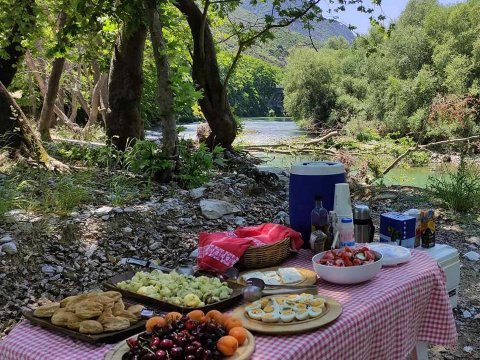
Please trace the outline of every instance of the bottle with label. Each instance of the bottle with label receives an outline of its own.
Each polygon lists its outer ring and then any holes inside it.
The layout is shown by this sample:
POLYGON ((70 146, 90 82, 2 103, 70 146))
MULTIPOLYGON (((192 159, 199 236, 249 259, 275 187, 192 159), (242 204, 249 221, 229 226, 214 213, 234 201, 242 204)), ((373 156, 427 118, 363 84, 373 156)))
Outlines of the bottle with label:
POLYGON ((342 218, 340 222, 338 227, 339 235, 340 247, 342 248, 346 246, 355 246, 354 228, 353 219, 351 218, 345 217, 347 218, 342 218))
MULTIPOLYGON (((315 198, 315 206, 312 210, 310 215, 311 225, 311 231, 312 233, 320 229, 324 234, 329 234, 329 219, 328 212, 323 206, 322 201, 322 197, 318 194, 315 198)), ((325 249, 328 250, 331 243, 327 240, 325 243, 325 249)))

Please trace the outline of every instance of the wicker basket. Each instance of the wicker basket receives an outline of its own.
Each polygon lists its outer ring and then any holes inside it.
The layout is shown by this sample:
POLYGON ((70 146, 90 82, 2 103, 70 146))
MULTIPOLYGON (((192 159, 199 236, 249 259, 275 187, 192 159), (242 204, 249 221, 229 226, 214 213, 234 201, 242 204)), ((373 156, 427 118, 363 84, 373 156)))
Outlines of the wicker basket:
POLYGON ((248 248, 236 264, 235 266, 240 270, 244 270, 264 268, 276 266, 285 260, 289 256, 291 239, 286 237, 285 239, 276 243, 269 245, 248 248))

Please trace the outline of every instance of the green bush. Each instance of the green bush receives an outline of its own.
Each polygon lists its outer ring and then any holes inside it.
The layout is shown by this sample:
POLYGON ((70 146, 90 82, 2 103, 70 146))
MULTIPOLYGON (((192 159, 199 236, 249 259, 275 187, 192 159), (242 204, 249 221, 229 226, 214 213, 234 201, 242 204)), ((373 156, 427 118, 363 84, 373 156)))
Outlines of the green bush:
POLYGON ((428 186, 433 195, 442 201, 449 208, 457 211, 464 212, 475 210, 480 208, 480 169, 477 165, 469 163, 463 159, 456 171, 445 171, 437 177, 429 176, 428 186))
POLYGON ((171 160, 166 159, 162 154, 161 150, 155 142, 144 140, 137 140, 134 145, 127 149, 124 154, 124 164, 127 169, 133 172, 145 175, 150 178, 153 178, 157 173, 171 168, 173 164, 171 160))
POLYGON ((380 136, 378 132, 374 129, 364 128, 366 129, 364 129, 356 135, 357 140, 361 142, 367 142, 375 140, 380 140, 380 136))
POLYGON ((201 143, 197 149, 195 149, 191 141, 186 140, 180 142, 180 157, 181 161, 180 172, 178 178, 181 186, 185 188, 194 188, 202 185, 209 180, 210 180, 213 174, 212 170, 215 165, 220 166, 224 166, 224 160, 222 156, 224 150, 221 146, 216 146, 213 151, 209 151, 204 143, 201 143))

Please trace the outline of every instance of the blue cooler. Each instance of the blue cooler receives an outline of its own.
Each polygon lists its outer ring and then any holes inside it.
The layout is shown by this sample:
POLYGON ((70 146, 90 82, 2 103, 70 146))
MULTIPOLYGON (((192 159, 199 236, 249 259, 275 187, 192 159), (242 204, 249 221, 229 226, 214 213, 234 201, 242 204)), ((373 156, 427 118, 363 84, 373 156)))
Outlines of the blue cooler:
POLYGON ((311 229, 310 218, 311 211, 315 206, 315 195, 322 195, 323 206, 329 211, 333 210, 335 185, 337 183, 342 183, 346 182, 344 167, 343 163, 323 161, 307 162, 292 164, 290 173, 289 194, 289 202, 290 224, 293 229, 301 233, 304 241, 304 246, 309 246, 309 241, 311 229))

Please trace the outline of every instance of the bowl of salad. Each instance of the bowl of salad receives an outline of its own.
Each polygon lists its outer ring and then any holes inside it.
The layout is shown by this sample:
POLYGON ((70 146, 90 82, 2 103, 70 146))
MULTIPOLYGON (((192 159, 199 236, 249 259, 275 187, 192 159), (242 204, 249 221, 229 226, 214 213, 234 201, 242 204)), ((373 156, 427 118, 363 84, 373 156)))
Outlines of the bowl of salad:
POLYGON ((347 247, 340 249, 325 251, 315 255, 312 259, 314 269, 321 278, 329 282, 337 284, 355 284, 367 281, 375 277, 381 271, 382 265, 382 256, 380 253, 363 246, 357 247, 347 247))

